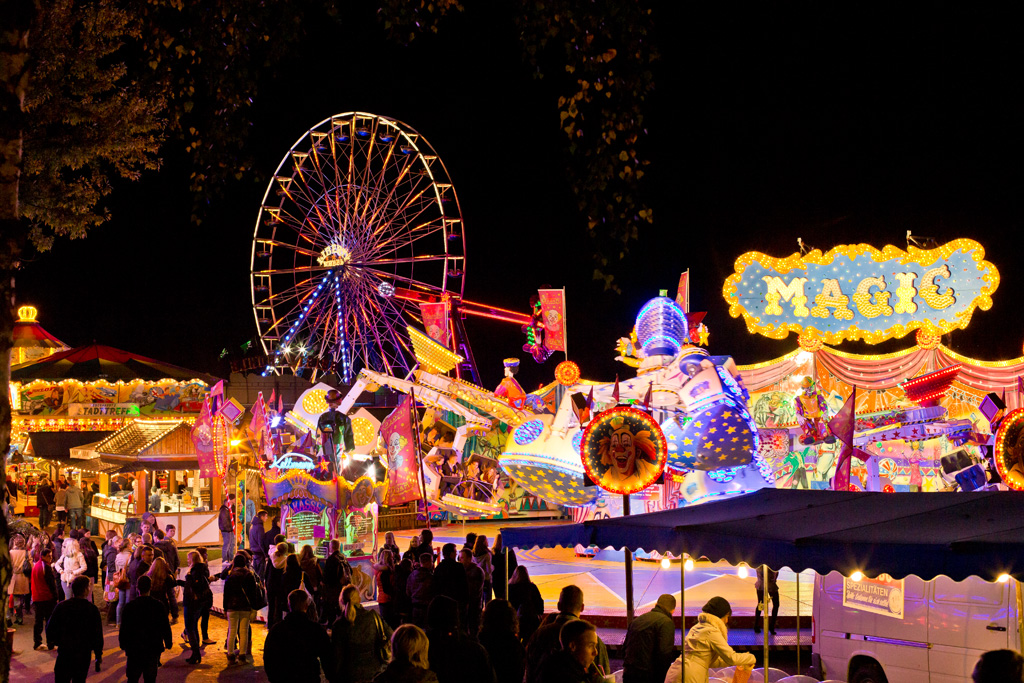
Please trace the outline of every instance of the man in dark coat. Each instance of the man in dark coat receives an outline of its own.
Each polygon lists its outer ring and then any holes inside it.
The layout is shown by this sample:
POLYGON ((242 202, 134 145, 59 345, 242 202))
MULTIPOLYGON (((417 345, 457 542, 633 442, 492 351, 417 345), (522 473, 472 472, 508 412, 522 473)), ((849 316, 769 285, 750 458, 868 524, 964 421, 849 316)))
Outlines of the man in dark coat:
POLYGON ((252 555, 254 572, 260 577, 264 576, 267 557, 267 551, 264 540, 264 525, 267 514, 267 510, 260 510, 253 519, 248 532, 248 547, 252 555))
POLYGON ((655 607, 649 612, 634 619, 627 630, 624 643, 623 672, 623 683, 662 683, 672 662, 676 656, 674 645, 675 628, 672 615, 676 605, 676 600, 672 595, 664 594, 659 597, 655 607))
POLYGON ((218 528, 222 537, 222 566, 229 567, 232 560, 235 554, 236 546, 234 519, 232 509, 235 499, 235 494, 228 495, 220 507, 218 513, 218 528))
POLYGON ((339 607, 338 602, 342 589, 351 582, 352 571, 351 567, 340 550, 340 541, 335 539, 330 542, 328 555, 325 561, 325 566, 323 575, 324 597, 324 614, 327 624, 333 624, 338 615, 339 607))
POLYGON ((308 597, 304 590, 295 589, 287 597, 290 611, 283 619, 272 627, 266 638, 264 649, 264 672, 270 682, 305 683, 318 683, 321 679, 321 668, 328 677, 333 677, 335 670, 334 653, 325 629, 307 617, 308 597))
POLYGON ((137 585, 139 596, 123 607, 121 627, 119 633, 119 646, 126 654, 126 677, 129 683, 137 683, 141 675, 147 683, 155 683, 162 651, 172 648, 172 634, 168 619, 168 609, 164 604, 149 595, 151 587, 150 577, 141 575, 137 585))
POLYGON ((466 604, 468 593, 466 570, 456 559, 456 546, 452 543, 446 543, 442 548, 442 560, 434 571, 433 580, 433 587, 435 595, 444 595, 456 601, 461 608, 466 604))
POLYGON ((46 638, 49 645, 59 648, 54 668, 55 683, 85 683, 92 655, 96 656, 96 671, 100 670, 104 640, 100 613, 97 607, 86 598, 91 586, 90 578, 78 575, 71 583, 72 597, 59 603, 54 609, 46 626, 46 638))
MULTIPOLYGON (((562 588, 557 605, 558 613, 547 618, 544 623, 534 634, 527 647, 526 677, 525 683, 540 683, 541 664, 547 657, 561 650, 560 634, 562 629, 568 622, 579 620, 584 606, 582 590, 577 586, 571 584, 562 588)), ((607 649, 598 637, 596 665, 605 672, 610 669, 607 649)))
POLYGON ((433 584, 433 555, 426 553, 420 556, 420 566, 412 571, 407 581, 406 588, 411 604, 411 616, 413 623, 425 629, 428 608, 435 595, 433 584))
POLYGON ((44 478, 37 488, 37 502, 39 510, 39 526, 41 530, 45 531, 52 517, 55 500, 55 493, 48 479, 44 478))

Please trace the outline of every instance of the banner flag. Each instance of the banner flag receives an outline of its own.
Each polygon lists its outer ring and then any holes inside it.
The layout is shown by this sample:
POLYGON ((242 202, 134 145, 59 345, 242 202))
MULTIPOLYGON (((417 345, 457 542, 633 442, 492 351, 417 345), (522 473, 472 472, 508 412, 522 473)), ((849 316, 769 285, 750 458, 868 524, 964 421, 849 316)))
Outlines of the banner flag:
POLYGON ((397 407, 382 423, 380 433, 386 443, 389 473, 389 485, 387 495, 387 506, 398 505, 421 499, 417 455, 415 451, 415 443, 412 432, 410 401, 409 396, 404 396, 397 407))
POLYGON ((542 312, 545 329, 544 345, 551 351, 567 351, 567 338, 565 322, 565 289, 540 289, 538 293, 542 308, 542 312))
POLYGON ((677 290, 676 303, 680 305, 684 313, 689 313, 689 271, 687 270, 681 274, 677 290))
POLYGON ((448 305, 446 301, 435 303, 420 303, 420 308, 423 319, 424 328, 428 336, 443 345, 449 347, 448 310, 448 305))
POLYGON ((208 397, 203 403, 202 411, 191 431, 191 437, 194 444, 200 471, 200 478, 210 478, 219 476, 217 469, 214 449, 213 430, 210 402, 208 397))

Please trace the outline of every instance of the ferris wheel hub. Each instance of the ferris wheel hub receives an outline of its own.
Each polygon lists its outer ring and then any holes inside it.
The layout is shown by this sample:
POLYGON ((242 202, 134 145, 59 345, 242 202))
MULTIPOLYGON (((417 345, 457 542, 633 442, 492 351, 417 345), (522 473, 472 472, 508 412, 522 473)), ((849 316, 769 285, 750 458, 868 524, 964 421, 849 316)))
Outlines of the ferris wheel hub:
POLYGON ((324 267, 344 267, 351 261, 351 254, 347 248, 340 244, 332 243, 323 249, 317 258, 318 263, 324 267))

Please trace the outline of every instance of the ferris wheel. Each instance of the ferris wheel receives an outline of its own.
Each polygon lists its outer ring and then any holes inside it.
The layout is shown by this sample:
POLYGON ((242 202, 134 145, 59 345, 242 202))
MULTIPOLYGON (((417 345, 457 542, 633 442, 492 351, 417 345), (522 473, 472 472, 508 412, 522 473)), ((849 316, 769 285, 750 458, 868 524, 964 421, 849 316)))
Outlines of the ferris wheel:
POLYGON ((263 373, 306 370, 313 377, 333 371, 348 382, 361 367, 394 375, 407 373, 415 361, 405 327, 420 320, 419 302, 459 300, 464 290, 465 238, 457 193, 439 156, 422 135, 400 121, 362 112, 349 112, 329 117, 306 132, 286 153, 268 185, 256 223, 251 256, 252 305, 263 350, 269 358, 263 373))

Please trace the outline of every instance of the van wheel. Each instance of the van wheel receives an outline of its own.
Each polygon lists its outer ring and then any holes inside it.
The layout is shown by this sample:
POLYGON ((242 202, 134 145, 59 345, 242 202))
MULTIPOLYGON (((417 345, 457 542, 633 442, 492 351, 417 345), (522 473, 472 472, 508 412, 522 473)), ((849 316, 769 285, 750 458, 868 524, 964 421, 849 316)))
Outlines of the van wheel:
POLYGON ((882 669, 878 663, 872 660, 858 662, 850 678, 850 683, 888 683, 887 679, 882 669))

